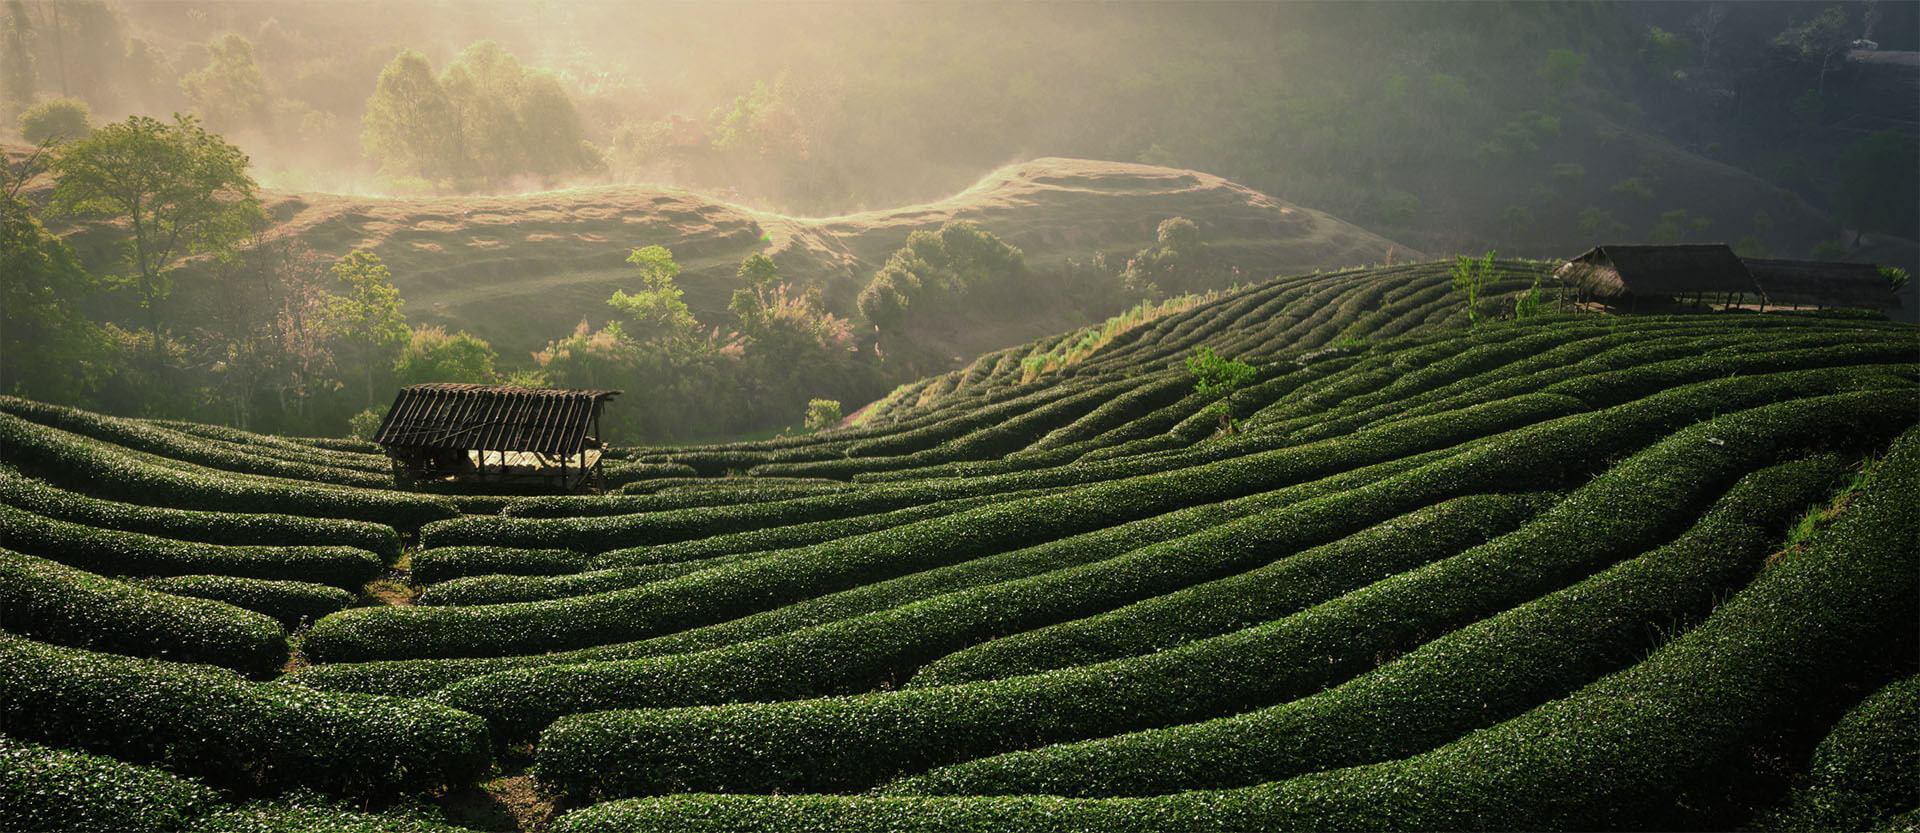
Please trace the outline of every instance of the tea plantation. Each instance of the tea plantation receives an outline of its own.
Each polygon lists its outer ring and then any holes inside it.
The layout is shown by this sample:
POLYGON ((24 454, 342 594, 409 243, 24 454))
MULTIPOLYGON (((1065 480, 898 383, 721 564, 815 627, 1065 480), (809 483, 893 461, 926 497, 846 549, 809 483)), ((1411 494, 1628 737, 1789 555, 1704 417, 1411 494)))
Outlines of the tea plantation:
POLYGON ((377 446, 100 415, 6 396, 0 412, 0 830, 1056 831, 1366 829, 1910 829, 1920 822, 1920 334, 1862 313, 1720 311, 1658 316, 1556 311, 1548 265, 1510 260, 1472 318, 1439 263, 1284 277, 1122 330, 1094 328, 983 356, 965 369, 902 387, 840 428, 809 435, 694 447, 616 449, 605 467, 606 495, 541 497, 392 490, 377 446), (1231 399, 1197 391, 1184 359, 1204 347, 1256 370, 1231 399), (1517 297, 1543 282, 1544 314, 1513 317, 1517 297))

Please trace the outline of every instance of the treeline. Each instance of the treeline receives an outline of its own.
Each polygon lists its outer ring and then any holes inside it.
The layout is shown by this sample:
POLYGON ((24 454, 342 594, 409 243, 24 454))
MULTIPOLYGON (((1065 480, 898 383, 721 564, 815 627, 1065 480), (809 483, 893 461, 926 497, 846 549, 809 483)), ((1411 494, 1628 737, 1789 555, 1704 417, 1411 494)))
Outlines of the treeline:
POLYGON ((1157 279, 1178 292, 1212 263, 1189 220, 1163 222, 1160 242, 1121 266, 1102 258, 1049 275, 1031 276, 1021 251, 965 221, 909 234, 863 292, 859 323, 830 311, 819 289, 799 291, 760 253, 744 258, 723 320, 699 321, 684 300, 672 252, 655 244, 631 249, 634 283, 612 293, 603 309, 583 310, 579 328, 555 335, 526 361, 506 361, 484 340, 465 332, 411 323, 388 266, 368 251, 323 257, 291 237, 270 236, 247 155, 189 115, 167 122, 139 116, 47 142, 0 169, 0 227, 6 245, 0 283, 0 392, 124 415, 193 419, 261 431, 310 434, 370 433, 398 386, 426 382, 505 383, 534 387, 618 389, 629 393, 602 423, 621 442, 664 441, 832 424, 822 413, 876 399, 889 387, 950 363, 939 334, 1005 316, 1009 307, 1098 317, 1161 291, 1157 279), (53 217, 125 255, 101 274, 90 272, 66 240, 49 232, 40 217, 53 217))

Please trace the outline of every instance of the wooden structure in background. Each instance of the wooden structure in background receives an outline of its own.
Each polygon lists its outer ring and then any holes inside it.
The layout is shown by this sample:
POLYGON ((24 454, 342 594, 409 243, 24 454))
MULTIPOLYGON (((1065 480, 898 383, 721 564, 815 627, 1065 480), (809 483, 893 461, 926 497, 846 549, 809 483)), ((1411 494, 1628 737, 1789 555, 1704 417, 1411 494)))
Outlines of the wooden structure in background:
POLYGON ((1763 294, 1747 266, 1724 244, 1689 244, 1681 245, 1600 245, 1563 264, 1554 275, 1563 285, 1574 289, 1582 301, 1591 300, 1631 311, 1649 311, 1687 304, 1720 303, 1730 307, 1748 299, 1759 300, 1763 294))
POLYGON ((1868 264, 1764 259, 1747 259, 1745 263, 1771 306, 1862 309, 1883 312, 1899 308, 1900 301, 1876 266, 1868 264))
POLYGON ((510 386, 435 383, 408 386, 400 391, 373 438, 391 457, 397 481, 444 480, 509 483, 543 483, 572 492, 589 486, 597 474, 603 446, 598 434, 601 407, 621 391, 536 389, 510 386))

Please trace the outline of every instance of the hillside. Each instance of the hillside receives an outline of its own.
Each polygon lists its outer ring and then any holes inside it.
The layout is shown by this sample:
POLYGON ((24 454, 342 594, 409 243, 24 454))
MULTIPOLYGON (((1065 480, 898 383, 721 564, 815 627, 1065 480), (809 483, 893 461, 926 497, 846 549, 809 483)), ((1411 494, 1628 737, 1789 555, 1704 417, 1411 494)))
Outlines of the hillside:
MULTIPOLYGON (((295 238, 330 259, 357 248, 375 252, 390 266, 412 322, 472 331, 506 354, 520 355, 570 331, 584 314, 600 324, 609 314, 604 302, 615 289, 634 289, 637 273, 624 260, 632 248, 665 245, 684 268, 680 281, 698 319, 721 324, 740 260, 757 253, 772 256, 785 280, 824 291, 830 310, 856 316, 854 298, 879 264, 916 229, 936 229, 947 220, 970 220, 1025 251, 1030 264, 1045 267, 1103 250, 1127 256, 1153 241, 1156 225, 1171 216, 1194 219, 1208 245, 1253 277, 1322 269, 1417 257, 1417 253, 1318 211, 1294 205, 1204 173, 1131 164, 1067 159, 1041 159, 996 170, 964 192, 932 203, 832 218, 796 218, 753 210, 688 191, 654 186, 603 186, 514 196, 400 199, 273 193, 264 198, 276 222, 266 239, 295 238)), ((1074 322, 1022 320, 1023 331, 983 333, 968 354, 1031 338, 1074 322)), ((190 281, 182 281, 183 303, 191 303, 190 281)))
POLYGON ((387 460, 366 444, 127 419, 0 397, 0 505, 0 827, 11 829, 652 830, 1857 829, 1910 824, 1919 808, 1920 690, 1913 623, 1920 614, 1920 337, 1912 327, 1854 315, 1732 313, 1633 317, 1556 312, 1548 264, 1508 260, 1473 325, 1441 262, 1282 277, 1121 330, 1064 332, 899 388, 841 428, 807 436, 696 447, 615 449, 605 495, 549 497, 394 492, 382 487, 387 460), (1199 346, 1251 363, 1256 375, 1227 402, 1241 432, 1228 435, 1183 363, 1199 346), (1544 313, 1512 319, 1519 295, 1544 284, 1544 313))

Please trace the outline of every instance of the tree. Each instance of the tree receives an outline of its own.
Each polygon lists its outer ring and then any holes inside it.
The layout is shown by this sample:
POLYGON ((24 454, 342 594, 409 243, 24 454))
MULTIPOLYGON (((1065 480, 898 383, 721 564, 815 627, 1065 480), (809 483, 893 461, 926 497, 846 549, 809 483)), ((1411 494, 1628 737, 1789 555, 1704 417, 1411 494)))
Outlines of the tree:
POLYGON ((1208 408, 1207 412, 1219 414, 1222 430, 1230 434, 1239 432, 1232 416, 1234 392, 1256 375, 1255 369, 1245 362, 1220 356, 1209 347, 1200 347, 1185 361, 1188 372, 1196 378, 1195 391, 1202 394, 1219 394, 1222 398, 1208 408))
POLYGON ((1827 8, 1807 23, 1789 26, 1775 40, 1776 44, 1783 46, 1797 61, 1816 68, 1817 82, 1816 93, 1824 97, 1824 79, 1831 70, 1845 61, 1853 39, 1848 30, 1846 15, 1842 7, 1836 5, 1827 8))
POLYGON ((910 233, 904 246, 893 252, 859 295, 858 304, 861 313, 880 330, 893 330, 903 325, 908 310, 930 306, 928 302, 945 297, 960 297, 972 292, 1000 288, 1025 271, 1024 253, 970 222, 957 220, 945 223, 938 231, 921 230, 910 233))
POLYGON ((0 392, 73 402, 85 396, 107 374, 109 343, 99 327, 76 311, 76 302, 96 289, 95 279, 84 271, 74 251, 57 237, 47 232, 18 194, 40 160, 37 153, 19 164, 0 164, 0 392))
POLYGON ((1715 39, 1727 15, 1727 8, 1724 3, 1714 2, 1709 4, 1689 20, 1689 24, 1700 37, 1701 67, 1705 69, 1710 67, 1715 39))
POLYGON ((32 27, 24 2, 20 0, 8 0, 7 14, 0 32, 0 104, 8 115, 22 112, 31 105, 38 82, 32 45, 33 36, 32 27))
POLYGON ((45 143, 73 140, 85 137, 91 130, 89 111, 85 103, 72 98, 55 98, 38 103, 22 113, 19 120, 23 137, 29 142, 38 145, 45 143))
POLYGON ((484 384, 497 382, 498 378, 494 365, 498 355, 487 342, 462 330, 450 335, 441 325, 420 326, 412 331, 408 343, 400 352, 393 365, 397 384, 403 385, 436 382, 484 384))
POLYGON ((325 316, 332 330, 355 348, 364 373, 367 407, 375 405, 373 389, 375 369, 390 365, 403 346, 408 344, 412 334, 400 309, 404 301, 391 282, 391 275, 377 255, 357 249, 344 257, 333 267, 334 276, 347 287, 348 294, 331 299, 325 316))
POLYGON ((838 400, 820 399, 816 398, 809 401, 806 412, 805 423, 807 430, 816 432, 835 427, 843 418, 841 404, 838 400))
POLYGON ((436 181, 446 180, 460 173, 465 166, 459 115, 449 97, 436 79, 426 58, 416 51, 403 50, 380 72, 373 95, 368 99, 361 138, 364 151, 388 177, 417 176, 436 181))
POLYGON ((221 129, 230 130, 265 127, 268 117, 267 98, 264 79, 256 64, 251 42, 238 34, 228 33, 208 42, 204 47, 208 60, 205 66, 181 78, 180 88, 207 123, 221 129))
POLYGON ((1465 255, 1456 255, 1455 263, 1450 272, 1451 286, 1464 295, 1465 307, 1470 326, 1477 325, 1480 315, 1477 305, 1483 288, 1498 279, 1499 273, 1493 264, 1495 253, 1491 250, 1481 259, 1477 260, 1465 255))
POLYGON ((70 215, 125 219, 132 231, 126 254, 128 273, 119 283, 133 288, 147 314, 156 367, 161 356, 161 304, 172 292, 171 270, 179 259, 202 254, 224 259, 231 256, 237 245, 266 220, 255 193, 256 184, 247 173, 248 157, 217 135, 206 132, 193 117, 176 115, 173 125, 140 115, 94 130, 87 137, 66 146, 54 165, 60 177, 51 202, 56 211, 70 215))
POLYGON ((1558 99, 1576 84, 1588 61, 1587 55, 1568 49, 1558 48, 1550 51, 1537 75, 1547 82, 1547 96, 1550 101, 1558 99))
POLYGON ((653 245, 633 250, 626 261, 639 267, 645 288, 631 294, 619 289, 608 299, 608 304, 628 316, 634 326, 631 337, 639 341, 677 341, 691 338, 700 327, 682 298, 683 292, 674 282, 681 269, 666 247, 653 245))

